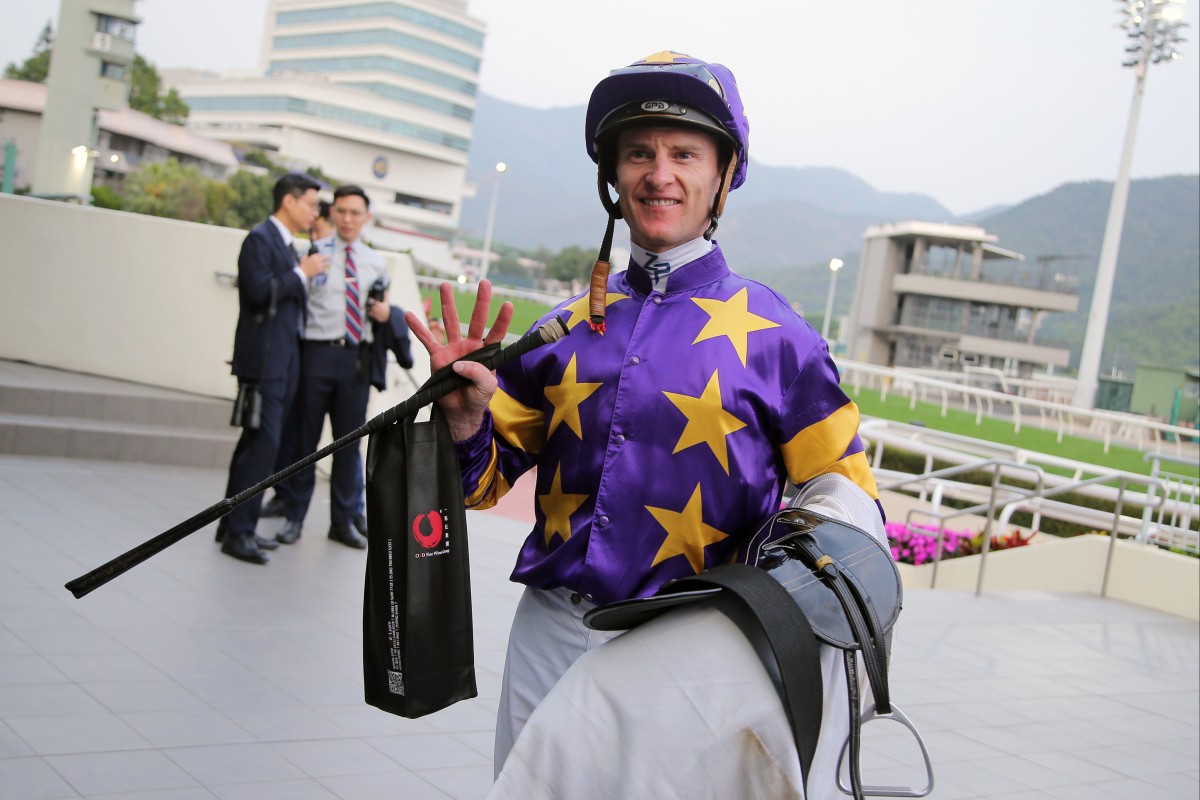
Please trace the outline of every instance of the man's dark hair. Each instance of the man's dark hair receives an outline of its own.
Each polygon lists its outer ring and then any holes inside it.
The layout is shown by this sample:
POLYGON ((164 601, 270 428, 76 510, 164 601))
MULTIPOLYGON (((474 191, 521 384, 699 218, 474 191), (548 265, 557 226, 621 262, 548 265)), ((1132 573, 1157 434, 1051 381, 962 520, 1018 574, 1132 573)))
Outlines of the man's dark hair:
POLYGON ((274 206, 272 211, 279 211, 282 206, 284 197, 290 195, 300 199, 308 190, 320 191, 320 184, 310 176, 298 173, 287 173, 278 179, 274 186, 273 193, 274 206))
POLYGON ((331 205, 329 201, 321 200, 319 203, 319 217, 329 222, 331 211, 331 205))
POLYGON ((335 190, 333 196, 335 204, 339 198, 350 196, 356 196, 362 198, 368 211, 370 207, 370 202, 368 197, 363 189, 356 185, 344 185, 335 190))

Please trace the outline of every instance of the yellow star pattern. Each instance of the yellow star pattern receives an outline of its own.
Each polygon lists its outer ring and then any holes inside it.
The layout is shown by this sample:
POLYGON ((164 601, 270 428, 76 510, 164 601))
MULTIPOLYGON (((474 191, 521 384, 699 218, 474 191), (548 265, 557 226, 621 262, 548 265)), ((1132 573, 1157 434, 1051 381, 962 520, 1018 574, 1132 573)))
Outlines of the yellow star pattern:
POLYGON ((704 548, 726 538, 728 534, 703 523, 702 515, 701 487, 698 483, 694 492, 682 512, 649 506, 645 507, 666 531, 667 536, 656 555, 651 566, 655 566, 663 561, 678 555, 685 555, 696 574, 704 569, 704 548))
POLYGON ((686 58, 687 56, 668 50, 664 50, 652 54, 641 60, 646 63, 660 63, 667 64, 674 63, 677 58, 686 58))
POLYGON ((576 378, 577 355, 572 355, 559 385, 545 387, 544 392, 550 403, 555 407, 546 435, 548 441, 559 425, 564 421, 582 442, 582 430, 579 411, 580 404, 599 388, 603 383, 577 383, 576 378))
POLYGON ((723 408, 718 373, 714 371, 701 395, 697 397, 665 391, 663 393, 687 419, 686 425, 674 449, 673 454, 697 444, 707 444, 727 474, 729 473, 727 444, 726 436, 746 427, 745 423, 728 412, 723 408))
POLYGON ((545 517, 544 532, 545 541, 548 546, 556 533, 564 542, 572 536, 570 517, 590 496, 585 494, 563 494, 561 483, 561 464, 556 469, 549 494, 538 496, 538 503, 545 517))
MULTIPOLYGON (((560 312, 570 312, 566 321, 568 330, 572 329, 578 325, 590 320, 590 297, 587 293, 563 308, 560 312)), ((606 297, 605 308, 620 300, 629 299, 628 295, 617 293, 609 293, 606 297)))
POLYGON ((727 337, 737 353, 744 367, 747 362, 747 342, 749 333, 779 327, 779 324, 748 311, 748 290, 743 288, 727 301, 713 299, 693 298, 694 302, 711 317, 691 344, 723 336, 727 337))

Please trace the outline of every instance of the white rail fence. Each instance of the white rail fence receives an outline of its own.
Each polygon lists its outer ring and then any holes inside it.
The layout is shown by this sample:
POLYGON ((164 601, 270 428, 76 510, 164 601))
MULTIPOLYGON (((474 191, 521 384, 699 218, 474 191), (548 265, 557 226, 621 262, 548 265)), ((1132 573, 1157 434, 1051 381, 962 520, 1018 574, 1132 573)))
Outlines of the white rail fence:
POLYGON ((1052 396, 1062 396, 1062 386, 1042 381, 1022 381, 1006 379, 1011 391, 1000 391, 969 385, 964 374, 951 372, 937 378, 924 371, 889 368, 858 362, 838 360, 843 386, 856 395, 864 390, 878 391, 882 402, 891 394, 908 398, 910 408, 915 408, 918 401, 940 404, 942 416, 946 416, 951 405, 975 414, 977 425, 985 416, 1010 418, 1017 434, 1031 421, 1042 429, 1056 431, 1059 443, 1068 435, 1090 436, 1101 439, 1106 453, 1114 440, 1145 451, 1164 452, 1170 449, 1177 456, 1184 456, 1200 435, 1196 429, 1170 424, 1139 415, 1102 410, 1085 410, 1067 404, 1028 395, 1042 392, 1052 396), (949 377, 957 377, 965 382, 957 382, 949 377))

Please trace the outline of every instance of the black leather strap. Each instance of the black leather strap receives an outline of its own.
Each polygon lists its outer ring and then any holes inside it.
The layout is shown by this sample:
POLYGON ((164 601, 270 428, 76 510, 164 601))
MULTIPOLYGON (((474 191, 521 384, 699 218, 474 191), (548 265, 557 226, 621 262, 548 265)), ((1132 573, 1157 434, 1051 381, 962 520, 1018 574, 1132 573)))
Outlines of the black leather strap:
POLYGON ((795 552, 807 566, 831 588, 841 605, 863 655, 864 665, 878 709, 883 714, 890 713, 890 694, 888 684, 887 644, 878 617, 868 595, 851 570, 844 568, 840 562, 824 553, 815 537, 807 533, 791 539, 795 552))
POLYGON ((730 564, 717 567, 694 577, 674 581, 671 585, 683 590, 717 585, 738 597, 759 623, 759 630, 745 632, 765 639, 774 655, 780 671, 783 704, 793 731, 805 783, 808 777, 815 752, 821 724, 823 697, 823 686, 817 640, 807 619, 784 587, 764 570, 742 564, 730 564))

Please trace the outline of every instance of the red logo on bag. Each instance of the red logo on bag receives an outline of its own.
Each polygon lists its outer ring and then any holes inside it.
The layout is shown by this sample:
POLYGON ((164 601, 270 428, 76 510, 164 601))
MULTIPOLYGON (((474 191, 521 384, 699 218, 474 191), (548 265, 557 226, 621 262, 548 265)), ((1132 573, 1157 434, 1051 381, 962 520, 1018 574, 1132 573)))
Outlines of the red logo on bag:
POLYGON ((441 513, 434 509, 424 514, 417 515, 413 520, 412 529, 414 538, 421 547, 428 549, 433 549, 441 543, 443 536, 443 521, 441 513), (428 520, 429 533, 422 533, 423 520, 428 520))

